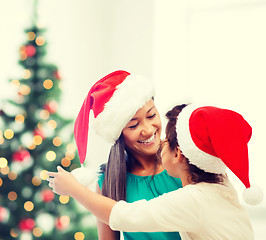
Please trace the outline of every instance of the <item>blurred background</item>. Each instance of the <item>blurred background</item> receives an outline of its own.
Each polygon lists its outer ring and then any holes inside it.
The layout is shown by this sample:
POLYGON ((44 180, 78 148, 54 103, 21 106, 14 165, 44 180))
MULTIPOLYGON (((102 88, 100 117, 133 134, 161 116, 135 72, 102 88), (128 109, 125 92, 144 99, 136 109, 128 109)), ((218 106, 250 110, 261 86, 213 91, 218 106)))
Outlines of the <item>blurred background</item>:
MULTIPOLYGON (((95 229, 95 219, 69 199, 60 199, 49 192, 42 178, 42 169, 54 170, 58 160, 71 170, 79 165, 77 156, 68 157, 73 147, 73 122, 90 87, 103 76, 115 70, 122 69, 134 73, 142 74, 154 79, 156 86, 155 100, 165 125, 164 114, 171 106, 182 103, 193 102, 230 108, 241 112, 253 127, 253 135, 249 144, 251 184, 259 185, 265 192, 266 186, 265 138, 266 132, 265 94, 266 64, 266 0, 260 0, 133 0, 78 0, 74 1, 52 0, 12 0, 0 2, 0 107, 1 111, 0 132, 0 146, 8 156, 0 156, 1 179, 0 184, 0 222, 4 227, 11 221, 13 225, 4 234, 1 227, 0 239, 52 239, 54 233, 69 239, 97 239, 95 229), (31 65, 42 69, 42 74, 37 77, 40 81, 51 80, 52 86, 47 85, 33 90, 22 85, 30 79, 27 70, 31 65), (30 125, 24 124, 25 114, 30 110, 38 110, 38 117, 31 115, 33 125, 39 117, 42 124, 49 117, 57 123, 56 127, 50 124, 35 129, 30 125), (27 143, 36 136, 41 136, 43 142, 32 149, 27 143), (37 90, 35 109, 30 106, 29 92, 37 90), (19 135, 18 141, 27 147, 16 152, 17 144, 8 144, 19 135), (64 144, 57 146, 47 141, 55 138, 58 133, 64 144), (21 214, 28 213, 22 218, 12 219, 10 214, 13 210, 21 214), (20 183, 12 191, 6 187, 5 182, 20 183), (36 165, 32 154, 35 150, 40 154, 40 162, 36 165), (42 37, 39 43, 32 36, 32 32, 42 37), (66 154, 59 160, 59 149, 66 154), (37 184, 31 179, 39 175, 37 184), (13 166, 9 166, 8 155, 12 160, 13 166), (82 220, 81 228, 74 228, 82 220), (19 204, 24 205, 20 211, 19 204), (24 181, 18 181, 21 176, 24 181), (54 223, 47 226, 47 222, 54 223)), ((88 154, 85 166, 97 169, 101 163, 106 161, 110 146, 98 137, 91 128, 89 138, 88 154)), ((254 207, 247 206, 255 233, 255 240, 264 240, 266 233, 266 200, 254 207)), ((239 180, 228 172, 241 198, 244 187, 239 180)))

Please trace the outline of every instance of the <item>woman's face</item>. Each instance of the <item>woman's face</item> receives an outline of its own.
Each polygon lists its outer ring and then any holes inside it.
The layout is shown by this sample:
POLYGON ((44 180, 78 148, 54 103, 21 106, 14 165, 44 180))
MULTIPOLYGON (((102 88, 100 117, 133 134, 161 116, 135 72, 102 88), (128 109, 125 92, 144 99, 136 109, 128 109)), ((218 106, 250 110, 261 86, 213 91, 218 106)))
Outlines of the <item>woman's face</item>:
POLYGON ((142 108, 138 110, 129 123, 125 127, 122 132, 126 146, 128 147, 135 156, 154 155, 157 151, 160 145, 161 126, 161 122, 159 114, 154 104, 153 100, 148 101, 142 108))

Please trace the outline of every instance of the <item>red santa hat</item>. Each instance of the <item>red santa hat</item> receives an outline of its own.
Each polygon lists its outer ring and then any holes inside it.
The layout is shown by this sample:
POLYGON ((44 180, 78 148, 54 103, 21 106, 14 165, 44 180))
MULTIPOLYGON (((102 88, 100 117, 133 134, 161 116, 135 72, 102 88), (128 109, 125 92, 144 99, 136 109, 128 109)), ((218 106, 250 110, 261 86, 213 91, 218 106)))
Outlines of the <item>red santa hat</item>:
POLYGON ((248 143, 252 134, 252 128, 244 118, 238 113, 231 110, 219 108, 211 106, 205 106, 199 107, 192 104, 185 107, 178 116, 176 127, 177 134, 177 138, 180 148, 185 157, 187 157, 190 163, 207 172, 219 174, 224 174, 227 167, 236 175, 245 186, 246 188, 243 194, 246 202, 250 204, 256 204, 262 201, 263 193, 258 187, 254 186, 250 189, 249 171, 248 143))
POLYGON ((125 71, 120 70, 111 73, 99 80, 93 85, 84 101, 74 125, 74 135, 77 146, 81 164, 83 164, 85 160, 87 148, 89 124, 89 115, 91 110, 93 111, 95 119, 94 124, 95 131, 107 141, 114 144, 121 134, 122 130, 135 114, 140 107, 141 107, 154 96, 154 87, 152 81, 139 75, 133 75, 125 71))

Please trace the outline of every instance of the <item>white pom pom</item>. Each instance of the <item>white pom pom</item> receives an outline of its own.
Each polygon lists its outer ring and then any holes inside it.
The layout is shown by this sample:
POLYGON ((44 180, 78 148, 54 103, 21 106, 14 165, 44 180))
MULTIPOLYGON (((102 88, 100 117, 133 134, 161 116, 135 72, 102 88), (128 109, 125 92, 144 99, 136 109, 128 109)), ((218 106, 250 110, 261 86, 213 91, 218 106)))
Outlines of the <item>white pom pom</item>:
POLYGON ((243 191, 243 198, 245 202, 251 205, 256 205, 263 201, 263 192, 261 188, 257 186, 253 186, 249 188, 248 188, 243 191))
POLYGON ((71 172, 78 181, 79 182, 83 185, 87 187, 89 187, 96 181, 97 177, 97 172, 96 170, 91 168, 87 168, 82 166, 83 167, 77 168, 72 171, 71 172))

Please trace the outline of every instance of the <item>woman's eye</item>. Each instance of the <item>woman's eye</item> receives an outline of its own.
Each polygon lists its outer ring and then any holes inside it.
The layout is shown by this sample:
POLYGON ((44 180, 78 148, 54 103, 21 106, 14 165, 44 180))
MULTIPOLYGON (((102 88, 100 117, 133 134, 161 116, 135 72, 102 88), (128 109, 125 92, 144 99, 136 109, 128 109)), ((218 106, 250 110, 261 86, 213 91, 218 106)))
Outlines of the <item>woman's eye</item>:
POLYGON ((155 117, 156 116, 155 112, 153 115, 146 117, 150 119, 155 117))
POLYGON ((135 129, 138 125, 138 123, 132 126, 129 126, 130 129, 135 129))

